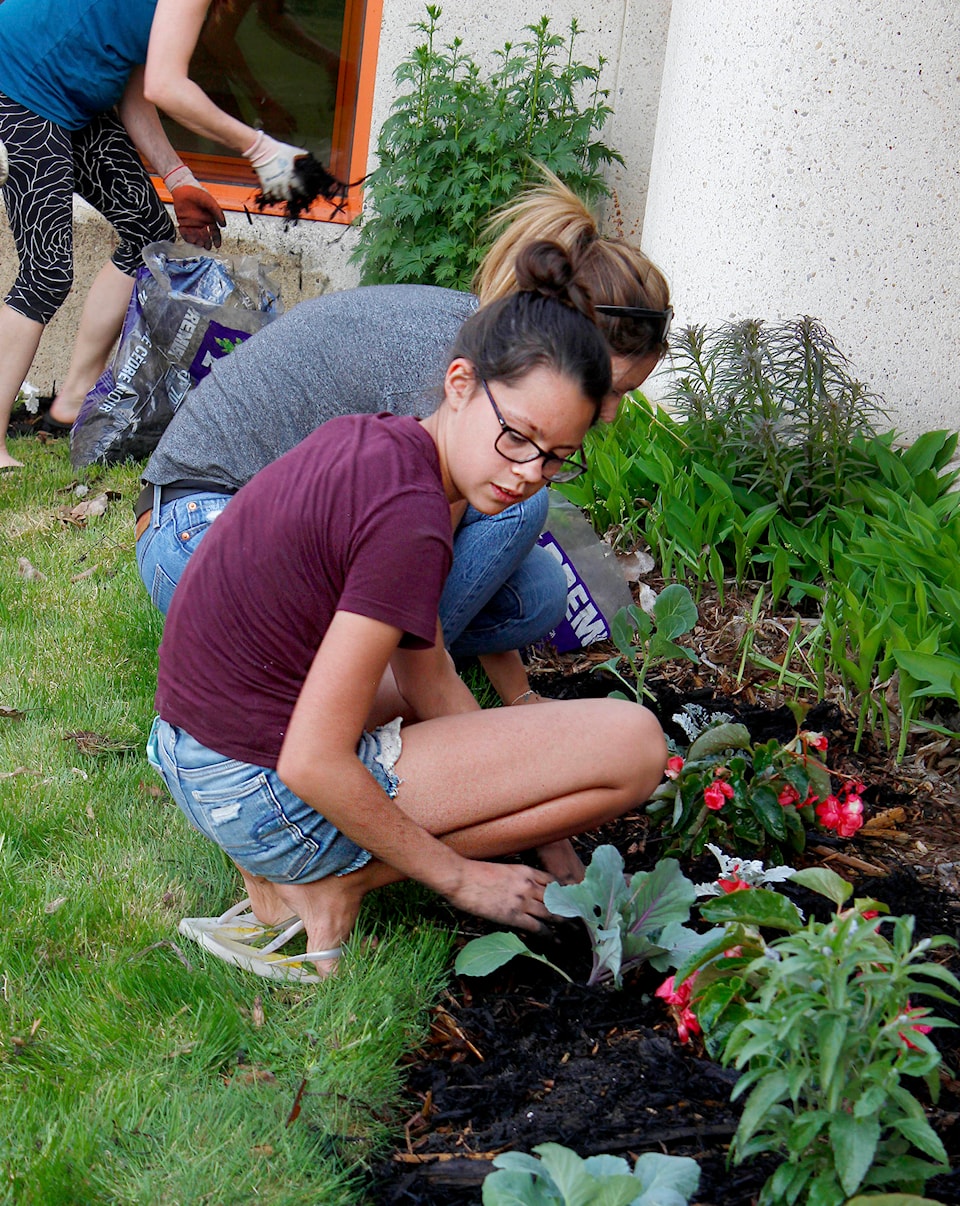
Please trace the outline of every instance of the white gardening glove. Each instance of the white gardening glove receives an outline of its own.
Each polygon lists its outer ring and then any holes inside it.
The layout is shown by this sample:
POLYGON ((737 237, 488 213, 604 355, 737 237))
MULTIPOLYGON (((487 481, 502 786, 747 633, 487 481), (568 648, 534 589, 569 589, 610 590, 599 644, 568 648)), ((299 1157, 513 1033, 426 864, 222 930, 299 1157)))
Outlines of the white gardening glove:
POLYGON ((285 201, 292 197, 296 187, 295 170, 296 160, 307 155, 307 150, 279 142, 260 130, 255 142, 243 153, 258 174, 264 201, 285 201))

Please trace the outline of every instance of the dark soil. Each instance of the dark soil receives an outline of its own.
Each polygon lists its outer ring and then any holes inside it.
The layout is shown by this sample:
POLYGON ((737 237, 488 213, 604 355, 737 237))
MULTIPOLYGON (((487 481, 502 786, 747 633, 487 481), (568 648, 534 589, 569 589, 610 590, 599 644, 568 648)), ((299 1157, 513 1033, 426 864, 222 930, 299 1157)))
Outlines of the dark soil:
MULTIPOLYGON (((518 959, 487 978, 455 979, 434 1013, 430 1042, 411 1060, 407 1079, 411 1105, 404 1142, 375 1172, 369 1200, 380 1203, 462 1206, 481 1202, 481 1184, 493 1156, 507 1149, 527 1151, 542 1142, 564 1143, 582 1156, 611 1152, 631 1159, 648 1150, 692 1156, 701 1166, 701 1206, 750 1206, 777 1162, 762 1158, 728 1169, 726 1151, 737 1124, 738 1108, 729 1098, 738 1074, 705 1057, 698 1040, 682 1046, 663 1005, 652 994, 664 976, 645 970, 626 978, 622 991, 582 987, 591 963, 585 932, 573 922, 560 924, 539 949, 582 983, 570 985, 533 960, 518 959)), ((925 792, 902 768, 893 771, 870 743, 857 756, 852 753, 853 722, 836 703, 822 703, 809 712, 804 725, 830 736, 830 764, 867 781, 867 816, 888 819, 867 837, 868 826, 850 842, 811 833, 803 863, 825 863, 854 883, 856 894, 883 900, 893 914, 914 914, 917 935, 960 934, 960 886, 957 882, 955 812, 946 794, 925 792)), ((734 713, 757 739, 792 738, 797 725, 788 707, 765 707, 749 697, 715 696, 711 687, 657 683, 657 709, 667 730, 682 701, 734 713)), ((954 1162, 960 1160, 960 1072, 960 1029, 934 1032, 944 1058, 939 1102, 929 1103, 924 1085, 910 1086, 928 1106, 930 1119, 954 1162)), ((585 862, 598 844, 616 844, 630 872, 652 867, 661 853, 659 838, 642 813, 623 818, 578 843, 585 862)), ((611 685, 589 668, 571 679, 541 679, 540 688, 553 696, 607 694, 611 685)), ((927 1197, 945 1204, 960 1204, 959 1171, 928 1181, 927 1197)), ((485 922, 458 916, 464 941, 487 931, 485 922)), ((684 871, 696 881, 714 877, 713 859, 684 871)), ((960 1023, 960 1010, 932 1001, 936 1013, 960 1023)), ((825 906, 809 893, 800 903, 809 912, 825 906)), ((948 947, 948 964, 960 974, 960 957, 948 947)))

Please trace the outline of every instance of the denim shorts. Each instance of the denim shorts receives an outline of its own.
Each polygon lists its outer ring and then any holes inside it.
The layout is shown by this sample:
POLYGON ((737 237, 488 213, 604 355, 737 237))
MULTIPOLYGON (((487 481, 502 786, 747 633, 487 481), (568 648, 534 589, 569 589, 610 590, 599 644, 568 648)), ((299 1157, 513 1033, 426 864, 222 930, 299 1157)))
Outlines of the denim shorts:
MULTIPOLYGON (((275 771, 222 756, 200 744, 187 733, 155 717, 147 747, 148 760, 161 775, 175 800, 194 828, 219 845, 236 864, 248 872, 278 883, 306 883, 334 875, 345 875, 362 867, 373 857, 287 788, 275 771)), ((390 799, 395 798, 400 782, 393 767, 400 754, 400 718, 361 736, 356 754, 390 799)))

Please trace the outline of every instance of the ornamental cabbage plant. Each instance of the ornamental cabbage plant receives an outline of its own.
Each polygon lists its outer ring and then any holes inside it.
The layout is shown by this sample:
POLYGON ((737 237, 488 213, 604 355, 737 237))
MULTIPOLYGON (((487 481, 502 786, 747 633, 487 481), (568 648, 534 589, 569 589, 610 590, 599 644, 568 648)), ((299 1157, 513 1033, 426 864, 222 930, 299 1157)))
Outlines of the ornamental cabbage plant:
POLYGON ((561 1144, 545 1143, 533 1148, 540 1158, 517 1152, 504 1153, 493 1160, 496 1171, 486 1177, 483 1184, 482 1206, 584 1206, 588 1203, 601 1203, 605 1206, 686 1206, 699 1187, 700 1168, 692 1158, 644 1152, 637 1160, 632 1175, 627 1160, 609 1154, 583 1158, 561 1144))

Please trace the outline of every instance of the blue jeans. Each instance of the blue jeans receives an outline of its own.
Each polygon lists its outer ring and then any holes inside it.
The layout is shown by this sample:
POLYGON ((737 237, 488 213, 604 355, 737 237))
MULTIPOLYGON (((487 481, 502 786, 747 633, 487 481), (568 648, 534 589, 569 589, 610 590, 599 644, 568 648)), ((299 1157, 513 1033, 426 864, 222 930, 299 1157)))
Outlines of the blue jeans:
MULTIPOLYGON (((557 626, 566 613, 567 586, 563 570, 553 557, 535 544, 545 522, 548 502, 546 490, 541 490, 535 496, 494 516, 486 516, 469 506, 454 535, 454 560, 440 602, 439 612, 448 648, 456 657, 510 651, 535 643, 557 626)), ((165 503, 135 544, 139 574, 154 604, 166 615, 175 587, 189 559, 214 520, 229 502, 231 494, 198 493, 165 503)))
MULTIPOLYGON (((276 883, 304 883, 357 870, 371 860, 371 855, 287 788, 275 771, 222 756, 202 745, 183 730, 171 725, 157 716, 147 743, 147 756, 192 826, 223 849, 239 867, 276 883)), ((395 798, 400 782, 393 768, 400 751, 399 720, 390 725, 362 733, 356 754, 389 798, 395 798)))

